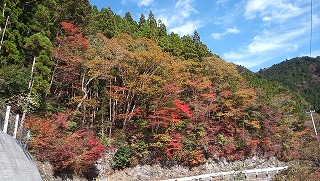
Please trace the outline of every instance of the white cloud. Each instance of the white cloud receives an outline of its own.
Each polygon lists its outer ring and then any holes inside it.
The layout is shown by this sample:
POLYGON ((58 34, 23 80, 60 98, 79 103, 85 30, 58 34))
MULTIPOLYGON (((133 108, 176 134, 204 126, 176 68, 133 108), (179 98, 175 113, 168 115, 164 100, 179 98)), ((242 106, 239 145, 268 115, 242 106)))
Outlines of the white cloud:
POLYGON ((251 17, 249 16, 257 11, 262 11, 266 9, 270 6, 283 6, 281 0, 271 0, 273 1, 267 0, 248 0, 247 5, 246 3, 246 8, 245 15, 247 15, 249 17, 251 17))
POLYGON ((248 54, 240 53, 232 51, 228 52, 223 55, 228 61, 229 59, 232 60, 241 60, 247 58, 248 58, 249 55, 248 54))
POLYGON ((295 44, 290 47, 287 47, 286 50, 287 52, 291 52, 296 51, 298 50, 299 46, 298 44, 295 44))
MULTIPOLYGON (((311 57, 317 58, 315 57, 320 56, 320 49, 318 50, 312 51, 311 53, 311 57)), ((310 51, 308 52, 304 52, 300 53, 299 57, 300 56, 310 56, 310 51)))
POLYGON ((232 24, 233 25, 235 24, 235 20, 241 16, 243 12, 243 5, 244 1, 239 1, 231 7, 227 7, 226 12, 223 16, 218 17, 214 17, 213 22, 213 24, 223 26, 227 26, 232 24))
POLYGON ((279 32, 275 31, 269 31, 265 30, 262 35, 261 35, 254 37, 253 41, 247 46, 248 53, 262 53, 275 50, 281 48, 287 49, 290 48, 291 50, 294 45, 292 42, 294 41, 306 32, 306 28, 300 28, 302 29, 288 30, 284 30, 279 32))
POLYGON ((244 16, 248 19, 253 19, 257 17, 257 16, 262 18, 262 20, 267 21, 275 20, 281 22, 286 21, 290 19, 301 15, 305 11, 308 9, 303 9, 298 6, 301 6, 300 1, 292 1, 292 3, 287 0, 248 0, 247 4, 246 4, 244 16))
POLYGON ((234 27, 232 28, 228 28, 225 32, 221 33, 212 33, 211 36, 213 39, 221 39, 222 37, 227 35, 228 34, 235 34, 240 33, 240 30, 238 28, 234 27))
POLYGON ((219 0, 215 3, 218 5, 224 5, 230 0, 219 0))
POLYGON ((224 54, 223 53, 223 58, 227 60, 227 61, 231 61, 236 64, 239 65, 246 66, 244 67, 251 68, 257 66, 261 64, 266 61, 267 61, 267 59, 255 58, 257 57, 251 54, 238 53, 238 52, 231 51, 224 54))
POLYGON ((251 53, 260 53, 273 50, 278 48, 282 46, 279 44, 269 44, 266 42, 254 42, 248 45, 248 52, 251 53))
POLYGON ((229 33, 236 34, 240 32, 240 30, 235 27, 233 28, 228 28, 226 32, 228 34, 229 33))
POLYGON ((315 57, 320 56, 320 50, 315 50, 317 51, 312 51, 311 54, 312 57, 315 57))
POLYGON ((192 35, 194 31, 195 30, 199 28, 200 26, 201 28, 201 23, 198 21, 189 21, 182 25, 177 27, 175 27, 169 30, 172 32, 174 32, 182 36, 185 35, 192 35))
MULTIPOLYGON (((310 3, 302 0, 246 0, 246 4, 244 6, 244 15, 247 21, 251 23, 252 27, 256 27, 255 31, 251 31, 251 34, 257 33, 251 39, 240 46, 223 54, 223 58, 229 61, 251 68, 257 67, 262 64, 267 65, 267 62, 272 61, 281 57, 291 56, 294 55, 299 56, 299 51, 306 51, 310 38, 310 3)), ((313 18, 314 26, 314 30, 320 25, 318 15, 314 12, 313 18)), ((215 37, 221 38, 222 34, 218 36, 216 34, 215 37)), ((314 38, 315 39, 319 39, 320 35, 314 38)), ((311 53, 314 57, 317 54, 311 53)))
POLYGON ((148 6, 152 4, 153 2, 153 0, 137 0, 138 4, 138 6, 148 6))
POLYGON ((220 33, 212 33, 211 36, 213 39, 221 39, 223 35, 220 33))
POLYGON ((251 54, 245 53, 244 54, 245 50, 240 50, 243 52, 237 52, 231 51, 223 54, 223 58, 228 61, 230 61, 238 65, 241 65, 252 70, 253 71, 258 71, 260 68, 257 70, 254 68, 261 67, 260 65, 265 63, 271 61, 275 60, 281 54, 281 50, 279 51, 275 51, 274 53, 268 54, 251 54))
POLYGON ((251 41, 244 46, 235 51, 231 51, 224 53, 223 57, 227 60, 247 67, 247 68, 251 68, 259 65, 268 61, 273 60, 277 56, 285 55, 290 52, 294 52, 298 50, 303 42, 307 42, 309 37, 305 37, 305 33, 310 30, 307 24, 303 25, 299 24, 297 27, 289 25, 283 29, 275 30, 263 30, 260 35, 258 35, 251 39, 251 41))
POLYGON ((253 57, 255 58, 249 59, 252 61, 236 61, 232 62, 238 65, 241 65, 247 68, 251 68, 262 64, 262 63, 266 62, 270 60, 269 58, 264 58, 262 59, 257 57, 253 57))
POLYGON ((128 1, 130 1, 136 3, 137 3, 137 4, 139 7, 144 6, 149 6, 155 1, 153 0, 122 0, 121 3, 125 5, 128 1))
POLYGON ((313 24, 314 26, 318 26, 320 23, 320 19, 317 15, 314 15, 312 16, 313 20, 313 24))
POLYGON ((237 16, 237 14, 235 13, 229 13, 224 16, 220 17, 215 17, 214 22, 213 20, 213 24, 217 25, 221 25, 232 24, 236 18, 237 16))
POLYGON ((158 9, 154 12, 157 14, 157 18, 162 20, 161 21, 169 27, 171 26, 174 26, 178 24, 182 24, 183 22, 189 18, 192 13, 197 13, 197 11, 192 7, 193 0, 178 0, 178 2, 173 6, 175 7, 168 7, 164 9, 158 9))
POLYGON ((191 34, 197 29, 203 26, 203 25, 202 21, 198 20, 194 20, 194 16, 190 16, 193 14, 197 14, 199 12, 193 7, 194 0, 178 0, 174 7, 169 8, 165 9, 158 9, 156 13, 158 19, 159 19, 168 27, 169 31, 174 32, 180 35, 181 36, 189 34, 191 34))
POLYGON ((189 17, 191 13, 196 12, 198 12, 193 8, 192 4, 194 0, 180 0, 176 3, 175 8, 175 10, 179 11, 179 14, 183 16, 181 17, 187 18, 189 17))
POLYGON ((265 18, 264 16, 262 20, 265 21, 272 21, 272 18, 268 16, 265 16, 265 18))

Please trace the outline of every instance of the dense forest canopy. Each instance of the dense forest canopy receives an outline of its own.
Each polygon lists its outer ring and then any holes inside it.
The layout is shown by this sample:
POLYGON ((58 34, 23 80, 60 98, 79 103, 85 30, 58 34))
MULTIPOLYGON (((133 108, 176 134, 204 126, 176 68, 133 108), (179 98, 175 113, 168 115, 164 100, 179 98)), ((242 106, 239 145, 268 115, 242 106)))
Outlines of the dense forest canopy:
POLYGON ((291 59, 275 65, 267 69, 260 70, 257 74, 257 76, 273 81, 277 81, 288 87, 291 90, 299 92, 305 100, 312 104, 312 108, 320 112, 320 93, 319 95, 320 89, 320 58, 319 56, 315 58, 307 57, 299 57, 291 59))
POLYGON ((203 44, 197 30, 191 35, 180 36, 173 32, 168 35, 165 24, 154 18, 152 11, 147 15, 142 14, 138 22, 134 21, 129 11, 122 17, 116 14, 109 8, 98 9, 91 6, 87 0, 45 0, 39 1, 7 0, 1 4, 0 26, 2 37, 0 55, 0 104, 12 104, 14 111, 26 114, 26 127, 32 130, 31 150, 39 161, 50 161, 55 172, 66 172, 87 173, 101 156, 116 150, 113 163, 114 168, 122 168, 139 163, 145 164, 160 163, 177 163, 192 166, 204 163, 208 158, 217 159, 222 157, 228 160, 236 160, 253 156, 275 156, 283 160, 302 158, 300 149, 304 142, 299 141, 301 136, 306 136, 308 126, 304 112, 310 108, 301 96, 293 93, 279 84, 261 79, 250 73, 239 74, 236 65, 228 63, 213 53, 203 44))

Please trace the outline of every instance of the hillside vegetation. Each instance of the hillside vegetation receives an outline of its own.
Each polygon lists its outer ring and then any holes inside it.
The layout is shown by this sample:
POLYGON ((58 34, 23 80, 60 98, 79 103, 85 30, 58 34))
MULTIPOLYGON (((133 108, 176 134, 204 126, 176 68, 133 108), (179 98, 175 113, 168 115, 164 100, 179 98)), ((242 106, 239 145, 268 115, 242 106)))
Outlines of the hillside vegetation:
POLYGON ((275 65, 267 69, 260 70, 256 75, 260 77, 272 81, 277 81, 281 83, 285 86, 292 90, 300 93, 304 99, 310 103, 315 110, 320 111, 320 56, 315 58, 307 57, 299 57, 291 59, 275 65))
POLYGON ((300 140, 309 134, 305 113, 310 107, 298 94, 294 94, 277 83, 258 78, 251 73, 239 74, 236 65, 229 63, 215 55, 201 42, 200 35, 195 31, 193 35, 180 36, 174 33, 167 34, 166 26, 160 21, 156 21, 151 11, 147 18, 142 14, 139 22, 134 21, 129 12, 123 17, 116 15, 109 7, 99 11, 85 0, 74 1, 68 0, 19 1, 7 0, 5 6, 1 4, 4 14, 0 19, 1 30, 4 34, 4 40, 1 45, 0 60, 0 101, 4 104, 11 104, 15 112, 26 113, 25 126, 31 130, 32 136, 30 148, 37 159, 41 161, 49 161, 53 166, 55 173, 65 172, 83 174, 88 174, 94 166, 95 161, 104 155, 114 151, 113 168, 120 169, 137 164, 181 164, 193 166, 205 163, 207 159, 218 159, 237 160, 254 156, 270 157, 274 156, 282 160, 288 160, 304 158, 301 149, 305 142, 300 140))

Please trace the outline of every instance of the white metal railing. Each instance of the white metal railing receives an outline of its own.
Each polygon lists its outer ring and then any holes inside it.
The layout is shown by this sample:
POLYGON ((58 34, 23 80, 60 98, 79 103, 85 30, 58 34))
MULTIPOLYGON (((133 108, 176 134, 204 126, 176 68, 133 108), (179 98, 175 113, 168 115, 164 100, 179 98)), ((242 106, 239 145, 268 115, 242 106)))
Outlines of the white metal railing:
POLYGON ((243 174, 247 175, 254 174, 258 175, 257 174, 262 172, 264 173, 266 172, 268 176, 269 172, 274 172, 278 173, 281 169, 282 170, 289 168, 286 166, 284 167, 279 167, 269 168, 257 169, 238 171, 231 171, 214 173, 201 175, 188 177, 178 178, 174 179, 162 180, 163 181, 187 181, 205 179, 212 178, 216 177, 232 175, 243 174))
MULTIPOLYGON (((28 143, 30 136, 30 131, 25 129, 21 129, 19 131, 19 122, 19 114, 12 113, 11 106, 7 105, 5 110, 7 111, 3 112, 4 111, 0 110, 0 131, 2 131, 2 132, 12 136, 22 147, 27 148, 28 143), (3 116, 4 114, 4 118, 3 116)), ((20 126, 20 128, 21 128, 21 124, 20 126)))
MULTIPOLYGON (((11 106, 7 106, 6 111, 4 123, 3 132, 6 133, 7 133, 8 130, 9 120, 11 108, 11 106)), ((17 134, 19 121, 19 114, 16 114, 15 119, 13 134, 12 136, 16 139, 17 138, 17 134)))

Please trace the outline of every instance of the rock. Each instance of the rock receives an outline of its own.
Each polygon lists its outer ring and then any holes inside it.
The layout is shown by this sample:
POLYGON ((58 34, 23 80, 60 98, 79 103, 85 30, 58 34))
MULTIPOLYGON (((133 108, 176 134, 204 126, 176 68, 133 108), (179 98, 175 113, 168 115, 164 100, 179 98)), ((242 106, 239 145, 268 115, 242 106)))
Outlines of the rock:
MULTIPOLYGON (((144 181, 157 180, 178 178, 212 173, 235 170, 242 170, 263 168, 284 166, 288 164, 283 162, 282 162, 273 157, 268 159, 256 157, 244 160, 240 160, 232 162, 228 162, 226 159, 222 158, 218 161, 209 160, 204 164, 190 169, 187 167, 179 165, 175 165, 171 167, 167 167, 159 164, 149 165, 137 165, 131 168, 127 168, 118 171, 114 171, 111 166, 111 161, 112 157, 110 156, 107 158, 102 159, 97 162, 97 168, 99 168, 100 173, 98 178, 101 180, 108 180, 108 177, 111 181, 115 180, 120 181, 144 181)), ((50 163, 38 163, 38 168, 44 167, 40 171, 43 177, 44 181, 48 180, 57 181, 62 181, 63 179, 54 177, 52 176, 51 167, 50 163)), ((74 177, 74 179, 64 179, 67 181, 84 181, 88 179, 78 177, 74 177)))

